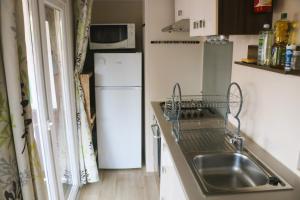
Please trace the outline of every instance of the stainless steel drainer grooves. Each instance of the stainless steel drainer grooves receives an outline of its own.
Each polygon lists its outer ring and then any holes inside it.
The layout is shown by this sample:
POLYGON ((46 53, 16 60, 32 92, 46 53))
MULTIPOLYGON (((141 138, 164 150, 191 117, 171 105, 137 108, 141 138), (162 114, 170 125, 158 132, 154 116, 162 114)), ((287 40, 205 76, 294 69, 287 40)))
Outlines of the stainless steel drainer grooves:
POLYGON ((227 136, 224 133, 225 130, 220 128, 221 129, 206 129, 192 130, 188 130, 181 132, 182 136, 180 141, 179 144, 182 149, 183 152, 187 154, 192 153, 223 152, 234 152, 234 148, 227 141, 225 137, 227 136))

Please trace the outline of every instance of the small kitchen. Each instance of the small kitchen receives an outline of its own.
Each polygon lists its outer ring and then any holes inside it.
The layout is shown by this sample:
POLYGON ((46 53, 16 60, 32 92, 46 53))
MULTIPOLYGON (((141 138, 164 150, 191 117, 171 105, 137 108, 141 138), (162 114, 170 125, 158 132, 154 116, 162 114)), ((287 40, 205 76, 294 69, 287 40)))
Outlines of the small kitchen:
POLYGON ((94 3, 91 28, 89 52, 86 64, 87 73, 95 73, 95 94, 91 90, 93 108, 96 112, 96 127, 94 131, 94 145, 98 152, 98 165, 102 179, 99 184, 84 186, 81 192, 81 199, 176 199, 180 200, 189 199, 231 199, 279 199, 299 200, 300 196, 300 142, 298 119, 300 97, 297 89, 300 83, 299 48, 300 37, 299 28, 299 4, 298 0, 274 1, 237 1, 216 0, 188 1, 181 0, 109 1, 99 0, 94 3), (110 36, 104 37, 106 33, 113 35, 122 34, 121 26, 126 24, 128 33, 128 46, 130 42, 130 32, 133 23, 135 31, 135 47, 118 47, 116 43, 111 43, 111 47, 105 47, 107 41, 103 40, 103 47, 97 47, 97 33, 108 40, 110 36), (131 86, 140 88, 137 93, 120 92, 120 97, 103 93, 97 94, 97 87, 107 87, 104 82, 120 81, 131 82, 131 86), (129 71, 113 72, 117 66, 106 64, 110 62, 133 64, 128 60, 130 54, 136 55, 135 71, 129 71), (116 176, 113 180, 107 176, 114 174, 122 174, 130 180, 121 187, 116 176), (108 191, 130 190, 124 196, 116 194, 108 197, 101 187, 108 191), (145 177, 151 177, 151 181, 145 181, 145 177), (112 113, 122 110, 127 113, 112 113), (129 185, 137 189, 128 189, 129 185), (97 85, 101 80, 104 85, 97 85), (132 177, 138 174, 137 180, 132 177), (112 67, 110 71, 104 67, 112 67))
POLYGON ((159 200, 300 200, 300 128, 299 123, 300 103, 300 0, 294 0, 13 0, 0 0, 0 200, 159 200))

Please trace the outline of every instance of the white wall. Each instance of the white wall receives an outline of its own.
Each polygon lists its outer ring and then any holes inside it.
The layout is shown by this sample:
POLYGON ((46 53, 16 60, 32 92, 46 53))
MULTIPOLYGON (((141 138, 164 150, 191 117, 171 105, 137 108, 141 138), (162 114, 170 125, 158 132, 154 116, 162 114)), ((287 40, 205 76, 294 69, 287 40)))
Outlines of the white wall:
POLYGON ((202 86, 202 45, 161 44, 150 44, 150 40, 191 40, 187 33, 165 33, 161 32, 162 28, 173 23, 174 21, 174 0, 145 0, 145 83, 145 95, 146 103, 145 107, 146 115, 146 161, 147 171, 153 171, 153 143, 152 134, 150 126, 152 122, 152 117, 153 117, 150 105, 151 101, 162 101, 171 96, 173 86, 176 82, 180 82, 184 94, 195 94, 200 93, 202 86))
MULTIPOLYGON (((261 70, 249 68, 233 64, 232 81, 238 82, 242 87, 245 98, 245 104, 241 116, 242 130, 252 138, 266 150, 290 169, 300 176, 300 172, 297 168, 297 163, 299 158, 300 150, 300 77, 279 74, 261 70)), ((230 36, 230 40, 234 42, 233 62, 239 60, 247 55, 247 46, 250 44, 257 44, 258 36, 230 36)), ((274 22, 280 17, 280 12, 288 12, 289 19, 293 19, 298 14, 300 14, 300 0, 288 0, 286 1, 277 1, 274 11, 274 22)))

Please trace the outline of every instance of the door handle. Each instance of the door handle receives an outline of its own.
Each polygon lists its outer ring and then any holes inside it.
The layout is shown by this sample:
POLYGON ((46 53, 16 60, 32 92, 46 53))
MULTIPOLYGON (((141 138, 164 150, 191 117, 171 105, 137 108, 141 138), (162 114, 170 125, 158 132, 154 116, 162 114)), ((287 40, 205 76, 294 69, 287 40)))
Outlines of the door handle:
POLYGON ((151 127, 154 139, 160 139, 161 138, 160 131, 158 124, 155 124, 151 125, 151 127))

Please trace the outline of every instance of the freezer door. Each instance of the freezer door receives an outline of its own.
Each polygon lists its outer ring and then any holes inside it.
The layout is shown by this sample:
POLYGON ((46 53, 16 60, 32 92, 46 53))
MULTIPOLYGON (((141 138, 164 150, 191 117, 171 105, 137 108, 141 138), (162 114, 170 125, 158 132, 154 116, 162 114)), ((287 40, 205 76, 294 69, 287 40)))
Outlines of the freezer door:
POLYGON ((98 86, 141 86, 142 80, 142 53, 94 53, 95 71, 95 85, 98 86))
POLYGON ((98 150, 99 166, 102 169, 118 169, 141 168, 142 164, 141 159, 142 158, 141 151, 141 111, 141 87, 96 87, 97 125, 98 150))

